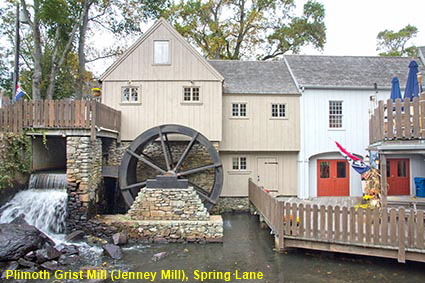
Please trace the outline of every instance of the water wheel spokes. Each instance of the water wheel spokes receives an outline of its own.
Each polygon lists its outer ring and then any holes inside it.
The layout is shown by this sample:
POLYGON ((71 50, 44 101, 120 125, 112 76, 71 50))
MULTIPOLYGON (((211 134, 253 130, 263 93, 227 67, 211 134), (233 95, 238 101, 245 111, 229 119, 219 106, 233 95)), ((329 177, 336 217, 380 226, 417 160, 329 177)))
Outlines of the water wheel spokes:
POLYGON ((223 182, 223 175, 221 162, 218 154, 211 142, 205 136, 193 129, 184 126, 176 125, 162 125, 148 130, 137 137, 130 145, 124 154, 119 173, 119 177, 121 192, 128 207, 130 207, 141 188, 146 187, 146 180, 154 178, 158 175, 174 175, 181 179, 188 179, 190 185, 204 202, 205 206, 209 209, 216 203, 220 195, 223 182), (197 154, 202 155, 198 157, 197 154))

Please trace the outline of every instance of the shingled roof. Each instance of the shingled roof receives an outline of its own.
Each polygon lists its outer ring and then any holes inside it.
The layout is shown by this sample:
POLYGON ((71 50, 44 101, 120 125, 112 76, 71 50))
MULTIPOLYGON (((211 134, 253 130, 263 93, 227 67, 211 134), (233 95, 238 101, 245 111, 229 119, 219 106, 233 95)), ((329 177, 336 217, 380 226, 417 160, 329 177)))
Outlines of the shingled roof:
POLYGON ((224 78, 224 93, 233 94, 298 94, 299 92, 284 61, 247 61, 225 60, 210 60, 209 62, 224 78))
MULTIPOLYGON (((286 55, 285 58, 299 85, 308 88, 348 88, 373 89, 375 83, 377 83, 379 89, 390 89, 392 79, 395 73, 399 77, 401 88, 405 85, 408 72, 408 66, 411 58, 393 57, 379 57, 343 56, 328 56, 306 55, 286 55)), ((420 60, 417 60, 420 70, 424 68, 420 60)))

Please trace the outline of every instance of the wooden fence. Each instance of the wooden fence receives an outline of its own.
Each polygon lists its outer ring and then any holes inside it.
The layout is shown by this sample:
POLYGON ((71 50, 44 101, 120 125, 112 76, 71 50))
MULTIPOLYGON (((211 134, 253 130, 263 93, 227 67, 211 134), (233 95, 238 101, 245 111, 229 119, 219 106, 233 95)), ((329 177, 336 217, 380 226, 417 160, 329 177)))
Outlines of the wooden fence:
POLYGON ((357 209, 350 207, 306 205, 294 203, 286 203, 275 198, 249 180, 249 199, 275 234, 277 238, 277 248, 281 250, 287 247, 293 247, 376 256, 396 258, 401 262, 408 260, 420 261, 425 262, 424 211, 420 210, 411 210, 407 211, 403 208, 379 209, 357 209))
POLYGON ((371 117, 369 123, 369 137, 370 143, 386 140, 405 139, 421 139, 425 138, 425 93, 421 93, 420 97, 415 97, 411 102, 409 99, 402 101, 398 99, 394 102, 389 98, 384 105, 384 101, 379 101, 378 105, 371 117))
POLYGON ((0 131, 21 133, 27 128, 60 129, 86 129, 91 130, 91 135, 94 139, 97 129, 105 129, 119 133, 121 121, 121 112, 95 101, 81 100, 35 100, 29 101, 19 100, 19 101, 4 108, 0 109, 0 131))

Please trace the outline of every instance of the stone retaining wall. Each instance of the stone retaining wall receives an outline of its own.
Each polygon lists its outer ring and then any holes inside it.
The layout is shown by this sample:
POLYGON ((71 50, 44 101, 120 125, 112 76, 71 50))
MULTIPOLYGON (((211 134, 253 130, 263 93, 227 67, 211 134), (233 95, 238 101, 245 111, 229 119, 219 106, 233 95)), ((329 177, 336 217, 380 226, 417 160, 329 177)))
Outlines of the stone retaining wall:
POLYGON ((89 221, 88 227, 91 227, 91 232, 95 231, 97 237, 108 239, 116 232, 125 231, 130 241, 137 243, 149 243, 156 242, 160 243, 171 242, 222 242, 223 234, 223 221, 220 215, 210 216, 209 220, 205 221, 178 221, 174 220, 170 221, 164 220, 161 221, 133 220, 127 215, 103 215, 89 221))
POLYGON ((210 213, 212 214, 233 213, 240 213, 249 212, 250 208, 249 201, 248 197, 220 197, 216 205, 211 209, 210 213))
POLYGON ((67 226, 70 231, 78 229, 85 225, 87 220, 91 217, 96 214, 99 205, 101 205, 103 195, 102 192, 102 142, 99 138, 92 142, 90 141, 90 137, 67 137, 67 143, 66 147, 67 155, 67 170, 68 192, 68 217, 67 226))
POLYGON ((209 214, 198 195, 192 188, 184 189, 173 189, 147 188, 143 188, 139 193, 128 213, 131 219, 138 220, 181 220, 204 221, 209 220, 209 214))

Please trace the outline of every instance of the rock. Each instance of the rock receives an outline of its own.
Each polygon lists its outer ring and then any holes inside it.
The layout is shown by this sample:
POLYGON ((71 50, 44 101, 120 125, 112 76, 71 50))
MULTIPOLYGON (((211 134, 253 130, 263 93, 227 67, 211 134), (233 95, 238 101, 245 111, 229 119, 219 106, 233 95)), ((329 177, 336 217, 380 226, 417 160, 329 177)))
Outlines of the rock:
POLYGON ((57 259, 61 256, 61 253, 53 247, 51 246, 47 246, 43 249, 38 250, 34 253, 36 254, 37 262, 38 263, 42 263, 50 260, 57 259))
POLYGON ((65 241, 71 242, 76 241, 83 240, 85 233, 81 230, 76 230, 67 235, 65 239, 67 240, 65 241))
POLYGON ((58 261, 62 265, 70 265, 74 264, 78 261, 79 257, 78 255, 68 255, 70 256, 65 255, 61 255, 58 261))
POLYGON ((19 266, 18 262, 14 261, 13 261, 11 262, 7 265, 7 266, 0 279, 3 280, 6 278, 6 271, 9 270, 13 271, 18 269, 19 266))
POLYGON ((20 258, 18 261, 19 265, 24 267, 31 268, 35 267, 35 263, 31 261, 25 260, 24 258, 20 258))
POLYGON ((48 271, 56 271, 59 267, 59 265, 57 261, 54 260, 45 262, 43 264, 39 265, 44 269, 48 271))
POLYGON ((7 261, 16 260, 24 256, 29 252, 40 248, 46 243, 54 245, 54 242, 50 239, 43 233, 33 226, 24 224, 0 224, 0 261, 7 261))
POLYGON ((25 259, 29 261, 34 261, 36 260, 36 256, 34 251, 31 251, 25 255, 24 258, 25 259))
POLYGON ((77 255, 79 254, 79 250, 77 246, 73 245, 69 245, 61 244, 56 247, 56 248, 58 251, 65 255, 77 255))
POLYGON ((12 221, 9 223, 14 224, 20 224, 29 225, 25 219, 25 215, 23 214, 21 214, 12 221))
POLYGON ((154 254, 152 258, 151 259, 151 260, 157 262, 155 261, 159 261, 161 260, 168 256, 168 253, 166 252, 162 252, 154 254))
POLYGON ((103 248, 107 255, 108 254, 111 258, 116 259, 121 259, 122 257, 122 252, 120 247, 116 245, 110 244, 106 244, 102 246, 104 247, 103 248))
POLYGON ((113 244, 116 245, 125 245, 127 242, 127 237, 126 233, 122 232, 118 233, 117 233, 112 236, 113 244))

